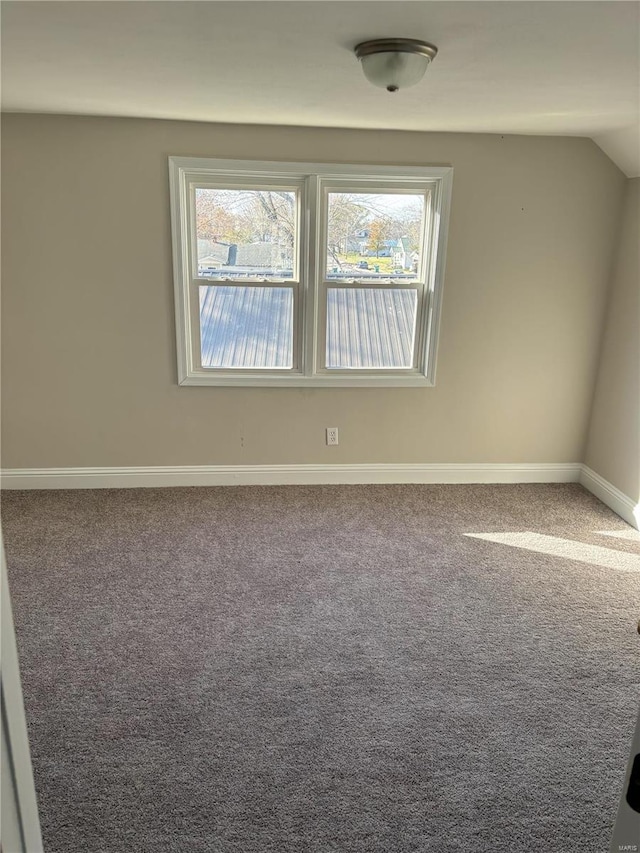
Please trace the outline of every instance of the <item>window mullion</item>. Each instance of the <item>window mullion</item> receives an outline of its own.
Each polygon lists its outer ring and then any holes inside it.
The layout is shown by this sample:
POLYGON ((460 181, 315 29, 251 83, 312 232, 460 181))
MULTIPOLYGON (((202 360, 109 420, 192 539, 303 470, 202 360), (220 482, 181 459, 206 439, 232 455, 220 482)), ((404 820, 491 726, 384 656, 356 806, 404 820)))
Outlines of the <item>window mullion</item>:
POLYGON ((319 289, 321 270, 320 238, 319 229, 321 218, 319 192, 319 179, 317 175, 309 175, 306 182, 303 238, 306 249, 305 256, 301 259, 304 294, 303 347, 303 372, 308 377, 314 376, 317 372, 318 333, 319 289))

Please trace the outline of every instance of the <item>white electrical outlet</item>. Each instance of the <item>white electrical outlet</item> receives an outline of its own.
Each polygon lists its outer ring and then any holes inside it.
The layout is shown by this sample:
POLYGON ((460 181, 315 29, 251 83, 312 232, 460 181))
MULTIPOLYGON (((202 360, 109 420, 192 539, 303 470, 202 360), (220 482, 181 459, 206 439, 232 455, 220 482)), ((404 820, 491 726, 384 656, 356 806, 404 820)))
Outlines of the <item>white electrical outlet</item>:
POLYGON ((326 429, 326 444, 330 446, 339 444, 338 427, 331 427, 326 429))

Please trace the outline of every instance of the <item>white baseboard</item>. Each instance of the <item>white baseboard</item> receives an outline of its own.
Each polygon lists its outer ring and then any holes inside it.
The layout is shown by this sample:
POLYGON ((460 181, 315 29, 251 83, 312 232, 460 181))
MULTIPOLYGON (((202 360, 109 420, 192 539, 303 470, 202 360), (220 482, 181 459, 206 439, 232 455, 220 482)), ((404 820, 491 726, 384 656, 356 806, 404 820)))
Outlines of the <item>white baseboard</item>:
POLYGON ((634 528, 640 529, 640 506, 594 471, 580 463, 486 463, 452 464, 438 463, 410 464, 344 464, 234 465, 24 469, 4 469, 0 476, 0 486, 4 489, 78 489, 250 485, 382 484, 403 483, 431 484, 514 483, 554 483, 579 482, 634 528))
POLYGON ((279 485, 407 483, 430 484, 479 483, 524 483, 579 482, 582 467, 579 463, 555 464, 450 464, 430 463, 426 464, 341 464, 167 466, 153 467, 95 468, 4 469, 0 479, 0 486, 5 489, 76 489, 240 485, 279 485))
POLYGON ((640 504, 636 502, 618 489, 586 465, 582 465, 579 482, 607 506, 629 524, 637 529, 640 529, 640 504))

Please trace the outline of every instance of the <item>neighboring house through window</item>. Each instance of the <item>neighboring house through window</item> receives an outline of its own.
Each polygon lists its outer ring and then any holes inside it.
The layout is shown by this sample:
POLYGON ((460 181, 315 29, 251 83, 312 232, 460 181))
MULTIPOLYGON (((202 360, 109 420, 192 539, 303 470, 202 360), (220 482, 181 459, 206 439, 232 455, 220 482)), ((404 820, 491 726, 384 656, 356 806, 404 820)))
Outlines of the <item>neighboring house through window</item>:
POLYGON ((170 164, 179 382, 191 385, 333 386, 340 385, 433 385, 452 175, 450 167, 403 168, 321 164, 215 160, 171 157, 170 164))

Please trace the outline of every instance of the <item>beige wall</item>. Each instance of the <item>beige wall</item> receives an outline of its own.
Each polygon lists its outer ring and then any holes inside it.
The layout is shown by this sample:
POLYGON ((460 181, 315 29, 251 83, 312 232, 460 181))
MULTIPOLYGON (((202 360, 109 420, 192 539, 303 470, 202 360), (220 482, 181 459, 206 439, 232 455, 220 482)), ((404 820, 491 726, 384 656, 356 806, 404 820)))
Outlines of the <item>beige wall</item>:
POLYGON ((9 115, 3 118, 2 178, 3 366, 3 467, 359 462, 580 462, 585 447, 609 273, 624 184, 622 173, 587 139, 225 126, 141 120, 9 115), (167 164, 168 155, 409 164, 453 164, 453 199, 436 388, 398 389, 259 389, 178 387, 176 377, 167 164), (340 446, 324 446, 324 427, 340 427, 340 446))
POLYGON ((640 250, 639 246, 640 226, 640 177, 627 181, 623 217, 613 272, 586 455, 586 464, 632 499, 640 503, 640 250))

